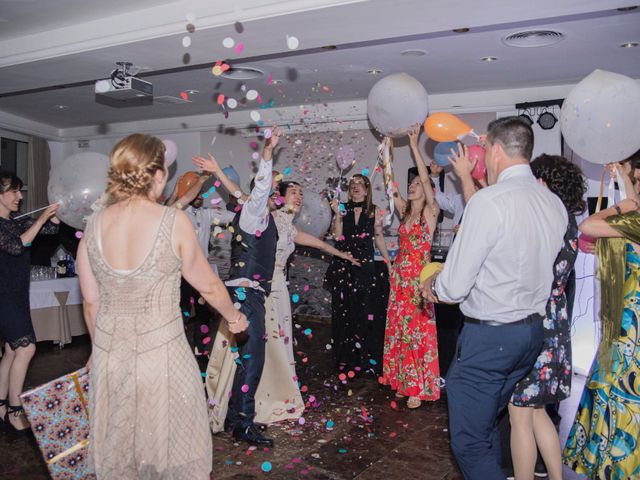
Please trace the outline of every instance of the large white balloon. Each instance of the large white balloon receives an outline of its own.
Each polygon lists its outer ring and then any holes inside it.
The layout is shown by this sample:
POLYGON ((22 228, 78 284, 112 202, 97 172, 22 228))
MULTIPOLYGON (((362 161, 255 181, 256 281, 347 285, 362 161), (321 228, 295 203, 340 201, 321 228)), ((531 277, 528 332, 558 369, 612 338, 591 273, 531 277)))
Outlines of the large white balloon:
POLYGON ((615 73, 596 69, 575 86, 565 99, 561 110, 560 125, 563 136, 573 151, 581 157, 593 163, 603 164, 626 159, 640 148, 640 123, 637 118, 640 107, 640 85, 629 77, 615 73))
POLYGON ((59 202, 60 206, 57 215, 63 222, 77 229, 84 229, 85 218, 92 213, 91 206, 105 191, 109 161, 107 156, 99 153, 89 152, 83 152, 70 156, 51 172, 48 187, 48 197, 50 203, 59 202))
POLYGON ((331 209, 327 200, 314 191, 305 190, 304 194, 303 207, 293 222, 299 229, 316 237, 320 238, 324 238, 330 226, 331 220, 331 209))
POLYGON ((385 135, 393 137, 405 136, 415 124, 422 124, 429 112, 427 92, 420 82, 406 73, 396 73, 383 78, 374 85, 369 94, 367 102, 367 113, 370 121, 376 130, 385 135))

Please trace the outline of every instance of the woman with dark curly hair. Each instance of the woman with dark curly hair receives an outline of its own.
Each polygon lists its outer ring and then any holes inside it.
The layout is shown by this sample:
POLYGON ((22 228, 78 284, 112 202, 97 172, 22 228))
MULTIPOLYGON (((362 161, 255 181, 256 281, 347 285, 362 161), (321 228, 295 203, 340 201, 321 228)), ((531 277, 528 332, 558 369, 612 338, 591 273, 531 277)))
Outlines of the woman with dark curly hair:
POLYGON ((556 195, 561 199, 567 211, 569 220, 563 246, 554 262, 554 279, 544 321, 544 341, 542 349, 531 371, 517 384, 509 405, 509 413, 511 425, 511 448, 515 477, 519 479, 533 479, 538 447, 547 469, 550 480, 562 480, 562 465, 561 450, 558 434, 544 407, 547 404, 554 404, 568 397, 571 389, 572 364, 571 359, 570 326, 565 288, 577 256, 577 243, 578 229, 575 216, 583 213, 586 207, 584 197, 587 187, 580 168, 563 157, 543 154, 531 162, 531 168, 534 175, 556 195))

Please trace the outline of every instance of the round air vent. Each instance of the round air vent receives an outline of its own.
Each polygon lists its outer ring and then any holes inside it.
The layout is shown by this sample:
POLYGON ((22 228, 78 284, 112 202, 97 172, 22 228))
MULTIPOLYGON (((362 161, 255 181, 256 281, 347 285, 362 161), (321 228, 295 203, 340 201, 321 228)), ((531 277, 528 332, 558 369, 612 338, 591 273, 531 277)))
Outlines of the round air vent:
POLYGON ((232 66, 231 68, 219 75, 224 78, 235 80, 248 80, 258 78, 264 76, 264 72, 256 68, 252 67, 242 67, 232 66))
POLYGON ((560 42, 565 38, 564 34, 558 31, 550 30, 528 30, 513 33, 503 38, 503 43, 509 46, 523 48, 548 46, 560 42))

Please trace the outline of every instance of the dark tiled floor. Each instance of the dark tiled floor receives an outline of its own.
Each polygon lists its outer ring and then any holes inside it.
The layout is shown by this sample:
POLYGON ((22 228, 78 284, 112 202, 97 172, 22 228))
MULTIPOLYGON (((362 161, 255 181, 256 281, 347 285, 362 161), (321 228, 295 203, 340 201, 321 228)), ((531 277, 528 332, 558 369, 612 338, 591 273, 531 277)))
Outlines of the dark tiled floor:
MULTIPOLYGON (((212 479, 336 479, 380 480, 399 479, 462 479, 449 450, 446 403, 444 398, 437 402, 425 404, 418 410, 408 410, 400 400, 396 402, 386 387, 379 386, 375 375, 359 373, 343 384, 330 366, 330 352, 324 347, 328 342, 328 321, 302 317, 298 322, 298 373, 305 390, 304 397, 308 404, 304 425, 293 423, 270 427, 267 433, 277 441, 274 449, 256 449, 233 443, 228 434, 213 436, 214 460, 212 479), (268 474, 261 470, 268 461, 273 469, 268 474), (303 335, 302 330, 312 328, 312 336, 303 335)), ((76 337, 73 344, 61 350, 48 344, 40 344, 27 379, 28 386, 34 386, 81 367, 89 354, 88 337, 76 337)), ((5 434, 0 434, 0 479, 47 479, 48 475, 35 443, 25 439, 12 440, 5 434)), ((574 403, 563 407, 565 423, 570 425, 579 394, 573 397, 574 403)), ((581 479, 567 470, 566 478, 581 479)))

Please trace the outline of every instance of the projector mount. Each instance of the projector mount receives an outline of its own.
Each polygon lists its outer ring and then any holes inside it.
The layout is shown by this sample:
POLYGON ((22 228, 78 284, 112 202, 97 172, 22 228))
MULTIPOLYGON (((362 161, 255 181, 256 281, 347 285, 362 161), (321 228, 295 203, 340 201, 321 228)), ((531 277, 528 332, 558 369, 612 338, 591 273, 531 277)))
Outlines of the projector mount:
POLYGON ((124 88, 127 84, 127 80, 135 76, 139 72, 139 68, 134 66, 131 62, 120 61, 115 64, 119 67, 112 71, 110 77, 112 85, 116 88, 124 88))

